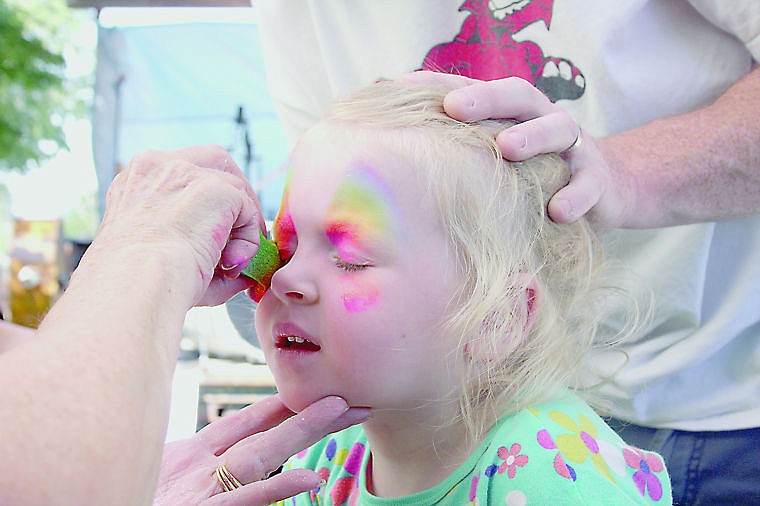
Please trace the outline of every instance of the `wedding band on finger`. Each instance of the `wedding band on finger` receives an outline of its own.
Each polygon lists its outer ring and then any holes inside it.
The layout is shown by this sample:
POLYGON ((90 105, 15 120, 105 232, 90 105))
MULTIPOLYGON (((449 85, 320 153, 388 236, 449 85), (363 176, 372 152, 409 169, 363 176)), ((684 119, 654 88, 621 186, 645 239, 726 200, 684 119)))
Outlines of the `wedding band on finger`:
POLYGON ((570 154, 579 147, 583 144, 583 134, 582 130, 580 126, 578 126, 578 130, 576 138, 572 145, 563 151, 562 150, 561 155, 566 156, 570 154))
POLYGON ((243 486, 241 482, 231 473, 227 467, 224 464, 216 468, 216 476, 224 492, 229 492, 235 489, 243 486))

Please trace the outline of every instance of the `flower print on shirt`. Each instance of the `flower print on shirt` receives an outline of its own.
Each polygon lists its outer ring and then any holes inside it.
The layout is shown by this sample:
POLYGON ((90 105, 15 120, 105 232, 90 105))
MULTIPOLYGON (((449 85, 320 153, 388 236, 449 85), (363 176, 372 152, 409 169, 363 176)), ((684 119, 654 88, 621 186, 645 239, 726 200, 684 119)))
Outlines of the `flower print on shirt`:
MULTIPOLYGON (((519 443, 515 443, 510 446, 509 450, 504 446, 500 446, 497 451, 498 457, 504 461, 500 465, 492 464, 487 467, 482 475, 484 480, 489 480, 497 474, 503 474, 505 471, 510 479, 515 477, 517 471, 517 467, 523 467, 527 464, 529 459, 527 455, 521 454, 522 447, 519 443)), ((481 474, 477 471, 473 476, 470 482, 469 499, 470 501, 469 506, 480 506, 477 496, 478 487, 481 483, 481 474)))
POLYGON ((596 469, 611 482, 616 483, 609 466, 601 452, 601 447, 598 441, 598 429, 585 415, 579 414, 577 423, 565 413, 555 411, 549 413, 550 418, 572 433, 558 435, 555 440, 557 447, 564 457, 574 463, 581 464, 589 458, 596 469))
POLYGON ((469 506, 480 506, 480 503, 477 497, 477 489, 479 481, 479 474, 475 474, 472 479, 470 486, 469 499, 470 501, 469 506))
POLYGON ((522 446, 517 443, 513 443, 508 451, 504 445, 498 449, 497 454, 504 462, 498 467, 498 473, 502 474, 506 471, 509 478, 511 479, 515 477, 517 469, 517 467, 523 467, 527 464, 529 459, 527 455, 521 454, 522 446))
POLYGON ((549 417, 563 428, 567 429, 571 433, 558 435, 553 438, 546 429, 542 429, 537 435, 538 442, 543 448, 560 450, 555 458, 555 469, 557 473, 564 477, 576 480, 577 476, 574 468, 566 463, 566 459, 575 464, 582 464, 589 459, 601 475, 608 479, 611 483, 615 483, 615 479, 612 473, 622 476, 625 471, 625 465, 620 450, 608 442, 598 439, 599 431, 592 421, 582 414, 578 415, 578 423, 566 414, 558 411, 549 412, 549 417))
POLYGON ((637 487, 642 496, 646 498, 647 493, 652 500, 658 501, 662 498, 663 492, 662 484, 659 479, 654 473, 658 473, 664 471, 664 466, 659 457, 654 454, 637 449, 637 448, 630 447, 623 449, 623 454, 627 465, 636 470, 632 477, 633 481, 637 487))
POLYGON ((335 438, 331 438, 328 442, 324 450, 325 456, 329 461, 341 466, 346 475, 338 477, 330 486, 328 493, 327 489, 319 491, 316 496, 318 498, 327 493, 335 506, 340 506, 346 504, 352 505, 356 503, 359 494, 358 483, 358 477, 365 451, 365 446, 361 443, 356 443, 349 449, 345 448, 339 449, 335 438))
MULTIPOLYGON (((577 477, 575 469, 571 466, 567 464, 562 456, 562 453, 558 451, 555 456, 554 463, 554 470, 562 477, 576 481, 577 477)), ((557 450, 558 447, 547 429, 541 429, 537 434, 537 441, 542 447, 548 450, 557 450)))

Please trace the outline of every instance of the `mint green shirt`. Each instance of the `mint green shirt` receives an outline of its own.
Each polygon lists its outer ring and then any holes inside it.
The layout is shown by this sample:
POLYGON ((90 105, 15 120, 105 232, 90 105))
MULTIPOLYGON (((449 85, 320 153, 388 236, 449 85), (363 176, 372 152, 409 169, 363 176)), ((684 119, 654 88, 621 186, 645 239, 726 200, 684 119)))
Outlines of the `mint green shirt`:
POLYGON ((327 437, 289 460, 284 469, 305 468, 315 470, 327 483, 322 488, 276 503, 282 506, 319 505, 323 506, 364 505, 372 506, 413 505, 425 506, 436 505, 497 505, 516 506, 542 504, 623 505, 634 504, 672 504, 669 478, 660 455, 629 446, 583 401, 570 393, 561 398, 503 417, 490 431, 470 457, 453 473, 437 486, 412 495, 394 498, 378 498, 367 491, 365 478, 367 464, 371 452, 361 425, 352 427, 327 437))

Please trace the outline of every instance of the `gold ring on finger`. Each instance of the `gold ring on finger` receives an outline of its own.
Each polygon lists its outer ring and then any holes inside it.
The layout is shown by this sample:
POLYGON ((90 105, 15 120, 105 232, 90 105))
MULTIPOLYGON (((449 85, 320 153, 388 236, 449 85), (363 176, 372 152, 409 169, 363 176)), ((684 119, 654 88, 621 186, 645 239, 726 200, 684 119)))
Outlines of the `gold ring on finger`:
POLYGON ((222 464, 222 465, 216 468, 216 476, 224 492, 229 492, 235 489, 243 486, 241 482, 230 472, 226 465, 222 464))

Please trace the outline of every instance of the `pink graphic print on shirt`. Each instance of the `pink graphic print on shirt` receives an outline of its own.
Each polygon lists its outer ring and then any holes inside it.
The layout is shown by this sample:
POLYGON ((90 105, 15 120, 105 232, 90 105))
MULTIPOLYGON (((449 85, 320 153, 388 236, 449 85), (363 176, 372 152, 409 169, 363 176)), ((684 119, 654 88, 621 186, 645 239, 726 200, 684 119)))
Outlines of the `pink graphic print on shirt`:
POLYGON ((536 42, 515 40, 515 35, 531 24, 542 21, 550 28, 554 0, 465 0, 458 10, 470 12, 452 41, 437 45, 429 51, 422 64, 422 69, 461 75, 482 80, 491 80, 514 76, 523 78, 545 93, 553 103, 561 99, 578 99, 585 92, 585 78, 579 69, 570 61, 564 58, 545 55, 543 50, 536 42))

